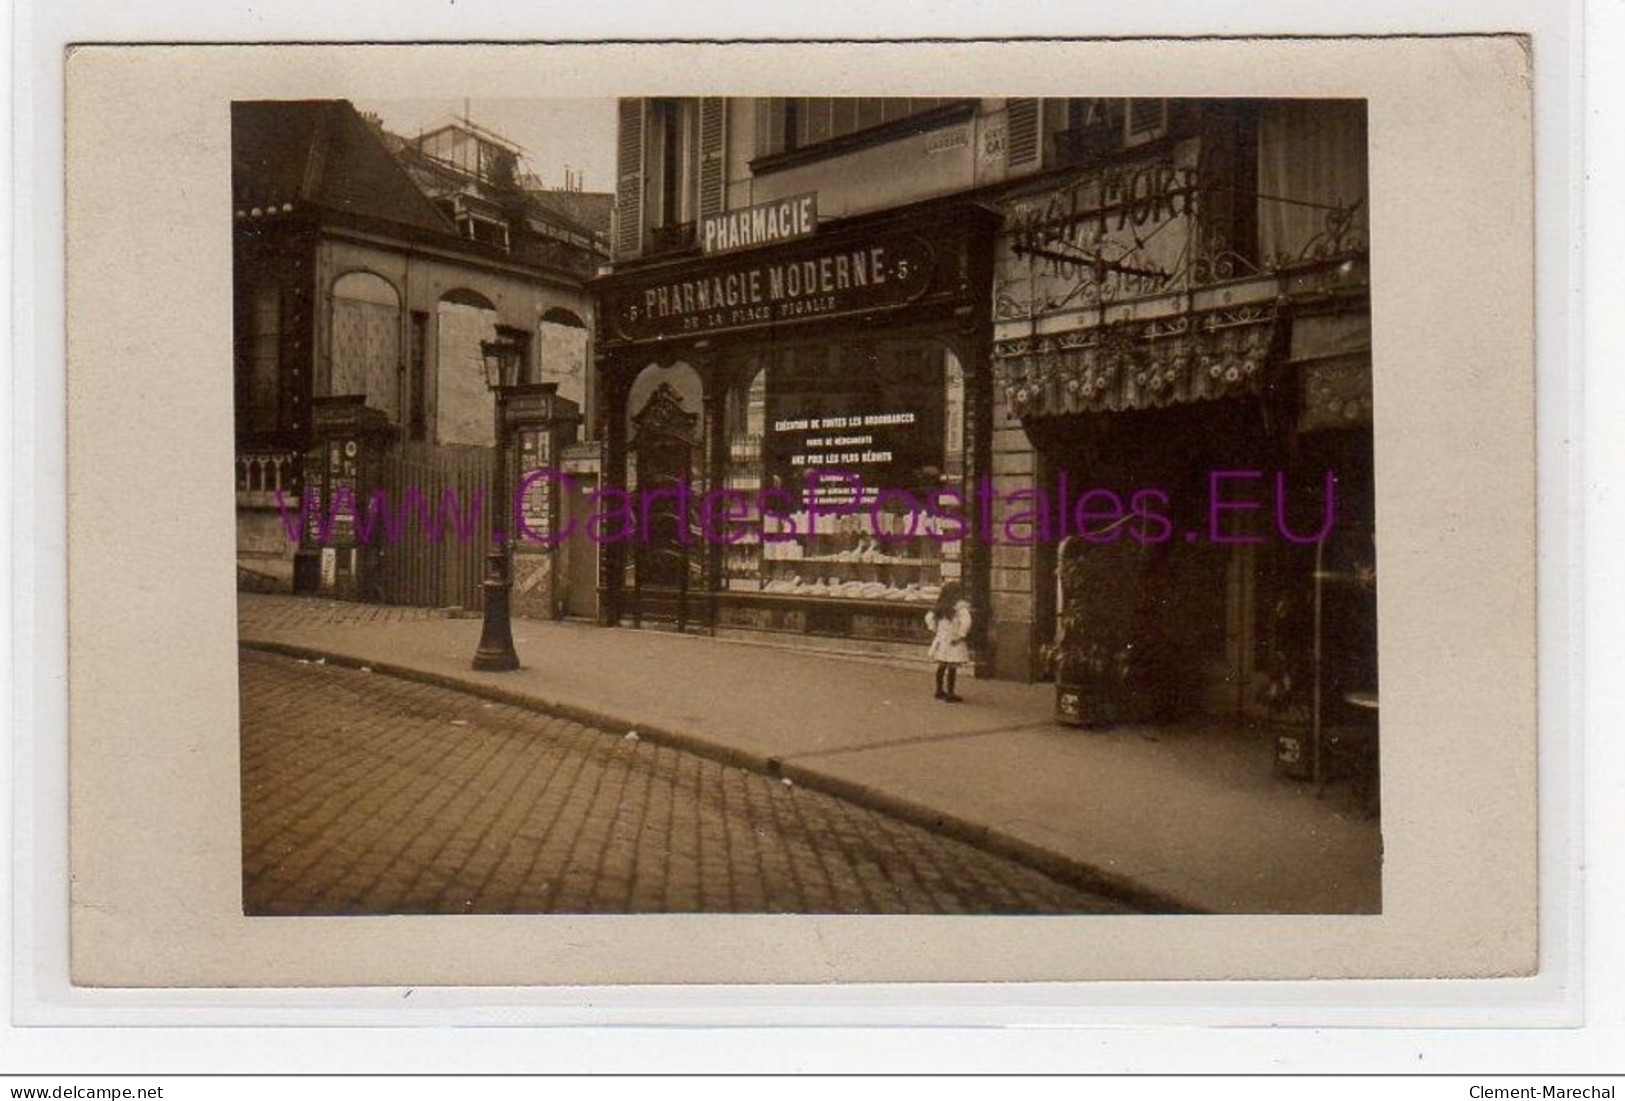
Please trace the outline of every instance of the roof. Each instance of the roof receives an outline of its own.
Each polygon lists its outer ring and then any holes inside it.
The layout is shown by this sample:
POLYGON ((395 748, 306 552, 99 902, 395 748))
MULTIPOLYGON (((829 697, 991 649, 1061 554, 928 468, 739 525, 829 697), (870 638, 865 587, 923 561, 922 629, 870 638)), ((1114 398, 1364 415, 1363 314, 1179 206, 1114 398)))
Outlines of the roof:
POLYGON ((420 148, 425 140, 444 131, 451 130, 468 134, 480 140, 500 147, 516 154, 525 154, 524 147, 513 141, 465 118, 448 117, 432 126, 421 131, 414 141, 420 148))
POLYGON ((613 195, 586 196, 587 203, 554 202, 552 196, 563 195, 571 199, 582 198, 580 194, 513 187, 505 188, 488 181, 482 181, 455 166, 427 154, 414 142, 397 139, 393 149, 394 155, 418 188, 434 199, 456 195, 473 205, 489 207, 494 215, 499 209, 507 219, 521 219, 533 233, 566 241, 581 248, 601 251, 608 234, 609 213, 613 204, 613 195), (578 209, 594 216, 591 222, 575 216, 578 209), (601 216, 593 211, 597 199, 603 199, 601 216))
POLYGON ((614 193, 607 193, 541 189, 528 189, 527 193, 533 202, 548 211, 568 219, 572 222, 606 238, 609 234, 615 198, 614 193))
POLYGON ((444 234, 455 234, 455 229, 414 183, 384 145, 381 137, 346 100, 246 101, 232 103, 232 181, 234 209, 246 212, 314 206, 325 210, 367 217, 444 234))

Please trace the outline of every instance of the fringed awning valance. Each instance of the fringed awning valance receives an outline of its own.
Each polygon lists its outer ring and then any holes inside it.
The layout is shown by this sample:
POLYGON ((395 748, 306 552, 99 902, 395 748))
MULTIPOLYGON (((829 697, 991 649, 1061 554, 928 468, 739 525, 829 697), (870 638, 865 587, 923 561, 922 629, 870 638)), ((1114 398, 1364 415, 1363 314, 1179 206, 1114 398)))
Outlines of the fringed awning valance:
POLYGON ((1146 409, 1231 396, 1261 393, 1274 348, 1277 312, 1270 304, 1148 322, 1129 322, 1048 335, 997 341, 994 347, 994 377, 1011 412, 1020 418, 1146 409))
POLYGON ((1348 428, 1369 428, 1373 423, 1372 372, 1370 359, 1368 353, 1340 357, 1302 365, 1302 403, 1298 428, 1304 432, 1348 428))

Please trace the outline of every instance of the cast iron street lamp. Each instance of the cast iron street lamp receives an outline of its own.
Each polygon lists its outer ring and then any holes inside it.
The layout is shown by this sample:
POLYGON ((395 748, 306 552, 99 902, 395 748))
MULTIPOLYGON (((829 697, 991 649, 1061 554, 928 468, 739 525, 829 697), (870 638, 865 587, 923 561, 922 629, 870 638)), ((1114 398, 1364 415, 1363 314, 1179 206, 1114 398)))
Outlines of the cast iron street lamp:
POLYGON ((481 639, 473 660, 473 669, 481 671, 511 671, 519 668, 520 662, 513 643, 511 624, 511 582, 507 533, 502 530, 504 508, 511 492, 508 481, 506 405, 510 380, 505 375, 509 357, 503 344, 482 342, 481 349, 486 382, 494 397, 495 456, 491 477, 492 524, 487 573, 484 583, 484 619, 481 639))

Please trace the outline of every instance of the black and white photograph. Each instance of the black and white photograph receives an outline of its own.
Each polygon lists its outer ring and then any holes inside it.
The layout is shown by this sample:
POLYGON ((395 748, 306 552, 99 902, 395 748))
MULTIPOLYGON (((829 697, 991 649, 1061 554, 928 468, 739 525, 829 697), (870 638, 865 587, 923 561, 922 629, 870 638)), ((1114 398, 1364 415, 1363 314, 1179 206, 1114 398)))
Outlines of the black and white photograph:
POLYGON ((1537 926, 1532 291, 1529 58, 1514 36, 1442 40, 83 47, 67 58, 68 394, 73 977, 89 985, 310 987, 1295 980, 1316 1000, 1323 980, 1531 976, 1556 926, 1537 926))
POLYGON ((1132 1089, 1300 1089, 1307 1074, 1464 1097, 1605 1096, 1595 1072, 1617 1064, 1615 739, 1597 737, 1610 700, 1608 424, 1620 388, 1601 364, 1618 225, 1596 139, 1609 110, 1604 6, 1485 0, 1456 5, 905 5, 349 4, 20 3, 14 50, 9 417, 9 636, 0 935, 11 946, 0 1076, 26 1093, 184 1095, 222 1075, 352 1093, 370 1075, 409 1095, 464 1079, 499 1093, 572 1076, 837 1075, 1024 1076, 1019 1088, 1133 1075, 1132 1089))
POLYGON ((701 96, 576 99, 244 99, 230 103, 243 909, 248 916, 439 914, 1379 914, 1383 901, 1374 417, 1367 105, 1364 100, 1088 96, 1063 97, 701 96))

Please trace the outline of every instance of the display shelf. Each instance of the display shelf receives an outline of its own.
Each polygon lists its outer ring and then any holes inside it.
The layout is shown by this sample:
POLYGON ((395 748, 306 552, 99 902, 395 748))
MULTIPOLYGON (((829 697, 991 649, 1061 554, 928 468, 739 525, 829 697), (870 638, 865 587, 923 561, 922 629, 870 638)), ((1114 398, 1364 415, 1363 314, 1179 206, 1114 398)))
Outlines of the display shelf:
MULTIPOLYGON (((934 601, 944 576, 959 574, 958 547, 944 544, 930 525, 902 511, 876 510, 870 498, 844 503, 854 511, 838 514, 800 509, 787 513, 764 513, 748 508, 740 519, 756 528, 748 538, 731 543, 723 559, 724 593, 730 597, 747 596, 798 601, 851 602, 866 608, 913 607, 934 601)), ((735 486, 756 484, 757 472, 751 464, 736 465, 728 481, 735 486)))
POLYGON ((798 558, 763 559, 764 566, 783 567, 803 565, 850 567, 900 567, 919 568, 940 563, 939 559, 913 558, 873 559, 868 560, 840 558, 822 556, 798 558))

